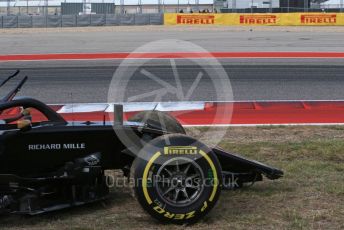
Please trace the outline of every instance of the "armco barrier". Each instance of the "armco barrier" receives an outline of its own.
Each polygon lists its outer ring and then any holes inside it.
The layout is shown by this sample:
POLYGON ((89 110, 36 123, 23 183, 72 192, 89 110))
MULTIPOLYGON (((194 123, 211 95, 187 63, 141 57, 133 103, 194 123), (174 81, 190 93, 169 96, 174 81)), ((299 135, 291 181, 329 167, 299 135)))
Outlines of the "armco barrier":
POLYGON ((91 26, 106 26, 129 25, 162 25, 164 20, 163 14, 125 14, 121 15, 109 14, 94 14, 92 15, 58 15, 36 16, 0 16, 0 28, 16 28, 47 27, 74 27, 78 26, 82 27, 91 26))
POLYGON ((167 25, 242 25, 257 26, 261 25, 290 26, 335 26, 344 25, 344 13, 280 13, 272 14, 274 13, 256 14, 222 13, 218 14, 188 14, 166 13, 164 16, 164 24, 167 25))

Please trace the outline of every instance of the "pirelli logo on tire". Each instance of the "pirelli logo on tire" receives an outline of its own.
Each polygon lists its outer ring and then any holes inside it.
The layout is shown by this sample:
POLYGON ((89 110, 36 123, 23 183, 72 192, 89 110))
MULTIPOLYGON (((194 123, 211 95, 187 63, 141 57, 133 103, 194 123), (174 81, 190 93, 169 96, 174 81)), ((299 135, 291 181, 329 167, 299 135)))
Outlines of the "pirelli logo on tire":
POLYGON ((181 214, 177 214, 171 213, 167 211, 160 207, 161 206, 156 205, 153 209, 159 214, 163 215, 165 217, 170 219, 181 220, 185 219, 185 220, 193 218, 195 215, 196 211, 188 212, 190 213, 181 214))
POLYGON ((194 146, 167 146, 169 147, 164 147, 164 154, 167 155, 196 155, 198 152, 198 148, 194 146))

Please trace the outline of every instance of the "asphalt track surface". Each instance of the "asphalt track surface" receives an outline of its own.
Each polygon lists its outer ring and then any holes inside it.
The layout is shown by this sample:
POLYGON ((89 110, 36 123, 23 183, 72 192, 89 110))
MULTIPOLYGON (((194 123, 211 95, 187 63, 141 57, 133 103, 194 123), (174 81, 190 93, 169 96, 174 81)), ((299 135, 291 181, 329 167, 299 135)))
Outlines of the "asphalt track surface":
MULTIPOLYGON (((0 54, 58 53, 84 53, 107 52, 130 52, 141 46, 151 42, 166 39, 178 39, 196 44, 209 51, 227 52, 234 51, 243 51, 247 52, 262 51, 333 51, 335 52, 344 51, 344 27, 248 27, 224 26, 198 27, 150 26, 118 26, 116 27, 59 28, 45 29, 47 28, 36 29, 38 28, 20 29, 0 30, 0 54)), ((174 46, 172 45, 159 52, 168 51, 174 52, 174 46)), ((152 44, 152 48, 159 48, 152 44)))
MULTIPOLYGON (((232 63, 228 60, 223 63, 223 68, 227 74, 220 77, 225 80, 230 79, 233 92, 233 100, 339 100, 344 99, 344 67, 343 60, 332 61, 328 62, 324 61, 318 62, 310 60, 303 62, 298 61, 272 62, 273 61, 242 63, 238 62, 232 63)), ((30 77, 26 85, 19 94, 34 97, 48 103, 106 102, 113 99, 108 99, 108 92, 113 75, 118 67, 118 63, 112 64, 102 62, 101 64, 93 63, 93 65, 81 62, 77 64, 66 63, 64 64, 48 63, 22 63, 22 76, 26 75, 30 77)), ((125 98, 130 98, 134 101, 178 101, 176 94, 168 93, 158 100, 155 96, 134 98, 132 97, 163 88, 160 84, 146 77, 141 71, 142 69, 153 74, 171 85, 176 87, 176 83, 171 66, 167 63, 158 62, 154 64, 149 64, 139 68, 135 66, 128 66, 128 72, 135 70, 127 84, 120 83, 112 85, 112 90, 125 89, 125 98)), ((217 67, 190 65, 178 59, 176 62, 183 93, 187 94, 200 71, 204 74, 188 100, 203 101, 221 100, 219 93, 211 77, 207 75, 206 68, 221 68, 217 67)), ((0 64, 0 77, 3 78, 12 72, 15 66, 0 64)), ((16 84, 14 80, 1 89, 1 96, 16 84)))
MULTIPOLYGON (((0 55, 15 54, 80 53, 115 52, 130 52, 147 43, 164 39, 177 39, 194 43, 211 52, 264 52, 268 51, 277 52, 281 51, 330 52, 344 52, 344 27, 177 27, 155 26, 137 27, 114 27, 34 29, 22 29, 0 30, 0 55)), ((254 59, 242 60, 227 59, 221 62, 228 76, 222 76, 223 79, 230 79, 234 96, 232 100, 339 100, 344 99, 344 59, 294 59, 290 60, 270 59, 258 60, 254 59)), ((0 62, 0 78, 16 69, 22 69, 22 74, 31 77, 19 95, 28 95, 50 103, 95 102, 105 102, 109 100, 107 96, 111 80, 120 60, 100 60, 90 61, 4 62, 0 62)), ((139 71, 132 76, 127 77, 131 79, 128 85, 118 84, 115 88, 126 89, 126 98, 155 90, 161 86, 147 79, 139 71)), ((222 100, 218 96, 211 77, 204 75, 189 100, 222 100)), ((178 71, 184 94, 190 88, 200 70, 199 66, 179 61, 178 71)), ((151 72, 172 85, 176 85, 171 68, 168 63, 158 62, 144 67, 147 71, 151 72)), ((174 40, 174 44, 164 48, 152 46, 155 52, 175 52, 179 42, 174 40)), ((163 96, 162 101, 180 100, 170 93, 163 96)), ((2 95, 15 84, 12 80, 8 85, 0 90, 2 95)), ((151 97, 138 99, 144 101, 157 100, 151 97)))

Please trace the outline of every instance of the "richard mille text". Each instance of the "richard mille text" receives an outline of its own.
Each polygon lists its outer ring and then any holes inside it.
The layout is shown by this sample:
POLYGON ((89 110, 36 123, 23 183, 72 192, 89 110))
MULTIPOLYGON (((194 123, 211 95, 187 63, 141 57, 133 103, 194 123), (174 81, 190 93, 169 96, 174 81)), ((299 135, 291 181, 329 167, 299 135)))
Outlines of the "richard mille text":
POLYGON ((52 150, 69 149, 85 149, 85 143, 67 143, 63 144, 32 144, 28 145, 28 150, 52 150))

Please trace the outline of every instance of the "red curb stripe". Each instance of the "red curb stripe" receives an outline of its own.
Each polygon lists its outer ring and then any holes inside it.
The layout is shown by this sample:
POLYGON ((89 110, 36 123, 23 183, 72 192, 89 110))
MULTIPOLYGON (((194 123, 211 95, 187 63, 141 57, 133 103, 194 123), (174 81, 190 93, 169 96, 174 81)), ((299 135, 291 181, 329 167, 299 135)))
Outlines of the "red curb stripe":
MULTIPOLYGON (((344 124, 344 101, 295 101, 273 102, 263 101, 265 102, 206 102, 204 110, 174 111, 168 112, 175 117, 184 125, 247 125, 262 124, 266 125, 281 124, 344 124), (225 113, 229 109, 233 109, 233 113, 232 118, 225 113)), ((101 122, 105 119, 107 121, 113 118, 113 114, 102 111, 94 112, 93 111, 81 113, 60 113, 67 121, 88 121, 101 122)), ((44 119, 40 113, 32 110, 32 116, 35 122, 44 119)), ((1 114, 0 119, 11 117, 18 111, 16 110, 9 113, 5 113, 1 114)), ((127 112, 123 115, 125 119, 131 116, 138 112, 127 112)), ((59 110, 63 105, 55 105, 51 107, 55 110, 59 110)))
POLYGON ((127 58, 140 59, 145 59, 149 58, 156 59, 172 58, 176 59, 195 58, 212 58, 210 57, 219 58, 344 58, 344 52, 223 52, 197 53, 184 52, 186 53, 177 53, 163 52, 161 53, 83 53, 39 54, 16 54, 0 55, 0 61, 27 61, 50 60, 85 60, 108 59, 123 59, 127 58))
MULTIPOLYGON (((239 125, 262 124, 268 125, 277 124, 334 124, 344 124, 344 101, 315 101, 309 102, 297 101, 293 102, 289 101, 283 102, 220 102, 206 103, 206 110, 175 111, 168 112, 172 115, 184 125, 239 125), (225 111, 232 107, 233 111, 232 117, 223 116, 225 111), (307 104, 307 108, 303 107, 307 104), (258 104, 259 109, 256 108, 258 104)), ((81 120, 102 121, 105 114, 107 120, 111 116, 103 112, 92 112, 88 113, 66 114, 60 114, 68 120, 81 120)), ((137 112, 129 112, 124 114, 125 119, 126 118, 130 117, 137 112)))

